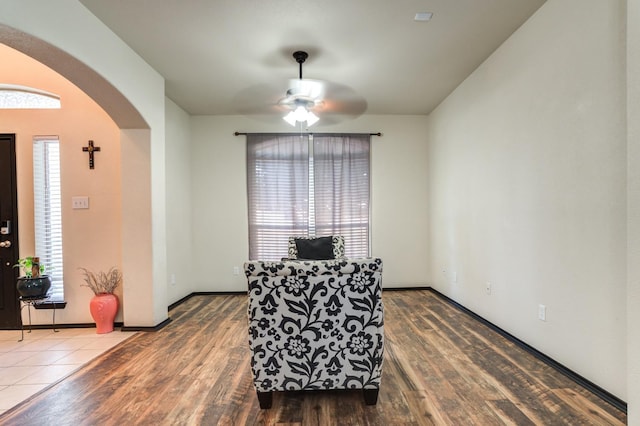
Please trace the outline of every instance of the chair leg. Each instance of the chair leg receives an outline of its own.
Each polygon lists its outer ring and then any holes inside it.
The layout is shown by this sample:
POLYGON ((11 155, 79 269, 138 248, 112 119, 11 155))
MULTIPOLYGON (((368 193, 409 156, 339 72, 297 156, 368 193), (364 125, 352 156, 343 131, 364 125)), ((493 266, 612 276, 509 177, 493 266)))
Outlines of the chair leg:
POLYGON ((364 389, 363 391, 365 403, 367 405, 376 405, 378 397, 379 389, 364 389))
POLYGON ((272 392, 262 392, 256 391, 259 403, 260 408, 263 409, 267 409, 271 408, 272 404, 272 392))

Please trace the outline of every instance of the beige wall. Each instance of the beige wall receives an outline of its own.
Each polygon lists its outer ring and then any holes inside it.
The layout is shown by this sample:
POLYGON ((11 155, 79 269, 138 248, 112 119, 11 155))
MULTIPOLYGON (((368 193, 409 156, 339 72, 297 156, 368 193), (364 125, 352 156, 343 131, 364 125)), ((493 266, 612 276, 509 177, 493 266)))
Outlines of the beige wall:
MULTIPOLYGON (((194 275, 193 280, 198 291, 246 291, 246 280, 243 275, 233 276, 234 265, 241 269, 248 256, 248 237, 245 158, 245 137, 232 135, 234 131, 249 132, 290 132, 296 130, 285 123, 271 124, 238 116, 215 117, 200 116, 192 118, 192 192, 193 218, 192 227, 193 243, 192 250, 194 275)), ((366 116, 331 127, 314 126, 312 131, 383 132, 383 137, 372 137, 372 255, 382 257, 384 262, 383 286, 390 287, 423 286, 427 285, 428 229, 425 213, 428 207, 426 188, 427 177, 426 162, 426 118, 421 116, 366 116)))
POLYGON ((169 303, 173 303, 190 294, 193 290, 193 276, 196 276, 192 266, 191 245, 192 247, 191 228, 192 199, 191 194, 191 139, 190 118, 188 114, 168 98, 165 103, 166 113, 166 131, 167 149, 166 158, 167 192, 166 196, 167 210, 167 273, 168 279, 167 290, 169 303))
MULTIPOLYGON (((61 95, 62 110, 0 110, 0 133, 16 133, 16 140, 20 257, 34 255, 33 180, 32 139, 38 135, 56 135, 60 138, 61 166, 65 298, 68 303, 67 308, 57 312, 57 322, 62 323, 89 323, 93 322, 88 310, 88 303, 93 294, 89 289, 81 286, 83 280, 78 268, 82 266, 94 271, 106 270, 112 266, 121 267, 120 139, 119 130, 114 123, 96 103, 68 81, 42 64, 0 43, 0 62, 11 65, 0 67, 0 82, 33 87, 61 95), (88 155, 81 150, 91 138, 102 150, 95 154, 95 170, 90 170, 88 166, 88 155), (90 208, 86 210, 73 210, 70 205, 72 196, 89 196, 90 208)), ((51 321, 50 312, 36 311, 32 314, 34 323, 51 321)), ((122 310, 116 320, 122 322, 122 310)), ((122 287, 117 292, 121 297, 122 287)))
POLYGON ((627 259, 627 322, 628 326, 627 341, 628 349, 627 353, 628 365, 627 379, 628 383, 628 425, 635 425, 640 424, 640 367, 640 307, 640 0, 627 0, 627 7, 627 163, 628 173, 627 198, 628 202, 627 215, 627 222, 628 226, 627 235, 628 252, 627 259))
POLYGON ((626 176, 624 8, 620 1, 549 0, 509 39, 431 114, 429 148, 432 281, 437 289, 581 375, 623 399, 627 398, 626 341, 626 176), (546 304, 546 322, 538 319, 538 304, 546 304), (486 294, 486 282, 491 282, 491 294, 486 294))

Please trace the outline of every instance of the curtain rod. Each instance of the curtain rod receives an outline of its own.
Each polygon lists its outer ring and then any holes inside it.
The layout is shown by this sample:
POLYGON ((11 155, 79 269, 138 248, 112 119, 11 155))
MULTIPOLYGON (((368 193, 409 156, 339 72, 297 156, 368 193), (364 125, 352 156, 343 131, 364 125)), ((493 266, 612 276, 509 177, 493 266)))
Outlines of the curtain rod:
MULTIPOLYGON (((237 131, 233 133, 235 136, 246 135, 313 135, 313 132, 295 132, 283 133, 279 132, 271 133, 265 133, 255 132, 257 133, 239 132, 237 131)), ((319 132, 315 134, 328 135, 361 134, 367 134, 366 133, 325 133, 319 132)), ((376 133, 368 133, 369 136, 382 136, 381 131, 376 133)))

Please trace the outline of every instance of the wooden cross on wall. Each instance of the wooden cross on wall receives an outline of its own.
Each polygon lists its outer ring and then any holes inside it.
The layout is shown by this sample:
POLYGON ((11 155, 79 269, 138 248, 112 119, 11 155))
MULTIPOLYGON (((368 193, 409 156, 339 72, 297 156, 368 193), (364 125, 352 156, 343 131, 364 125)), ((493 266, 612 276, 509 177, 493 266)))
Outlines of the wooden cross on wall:
POLYGON ((88 141, 88 146, 86 147, 82 147, 83 152, 88 152, 89 154, 89 167, 90 169, 94 169, 94 152, 98 152, 101 150, 100 147, 96 147, 95 148, 93 139, 88 141))

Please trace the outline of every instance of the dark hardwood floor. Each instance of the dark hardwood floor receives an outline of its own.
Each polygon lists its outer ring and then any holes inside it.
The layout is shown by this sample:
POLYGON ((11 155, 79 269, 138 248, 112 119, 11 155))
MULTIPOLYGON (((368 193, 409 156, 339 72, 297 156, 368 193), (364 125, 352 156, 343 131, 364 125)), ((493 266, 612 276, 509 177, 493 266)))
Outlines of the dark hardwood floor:
POLYGON ((38 395, 0 416, 0 425, 394 425, 622 425, 626 423, 626 415, 428 290, 384 291, 386 341, 382 385, 377 406, 365 406, 361 392, 339 391, 275 393, 271 410, 260 410, 251 380, 246 325, 246 295, 194 296, 171 311, 172 323, 157 332, 140 333, 38 395))

